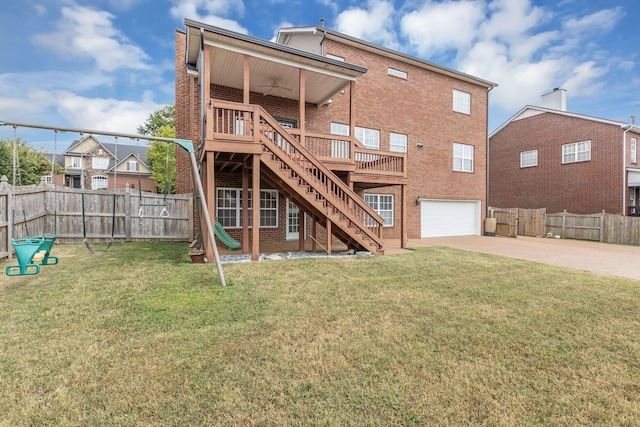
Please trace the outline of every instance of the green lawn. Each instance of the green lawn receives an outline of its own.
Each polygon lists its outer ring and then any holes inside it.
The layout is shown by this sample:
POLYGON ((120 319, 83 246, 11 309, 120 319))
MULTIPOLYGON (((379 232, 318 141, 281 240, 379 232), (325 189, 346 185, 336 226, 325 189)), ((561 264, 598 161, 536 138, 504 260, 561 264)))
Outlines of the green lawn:
POLYGON ((40 275, 19 277, 0 276, 0 426, 65 425, 165 425, 295 425, 362 426, 453 425, 640 425, 640 282, 446 248, 424 248, 408 254, 379 257, 320 258, 223 265, 228 286, 220 287, 214 265, 191 264, 184 244, 115 244, 103 255, 90 255, 82 245, 54 247, 61 264, 42 268, 40 275))

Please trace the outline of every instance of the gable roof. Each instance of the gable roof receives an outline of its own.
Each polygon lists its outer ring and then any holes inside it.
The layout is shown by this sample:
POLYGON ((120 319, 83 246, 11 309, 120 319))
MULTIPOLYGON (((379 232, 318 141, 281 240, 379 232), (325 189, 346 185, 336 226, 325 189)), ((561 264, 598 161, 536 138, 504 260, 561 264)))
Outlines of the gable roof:
POLYGON ((601 123, 609 124, 623 128, 633 129, 634 131, 639 132, 640 131, 640 127, 623 122, 601 118, 559 110, 536 106, 527 105, 515 114, 491 133, 488 138, 490 138, 510 124, 515 121, 540 114, 547 113, 554 114, 601 123))
POLYGON ((110 156, 108 170, 112 170, 115 166, 131 156, 135 156, 137 160, 141 162, 144 166, 148 168, 147 161, 147 155, 148 151, 147 146, 119 144, 113 143, 105 143, 101 142, 92 135, 91 135, 79 140, 74 140, 66 150, 65 150, 60 158, 71 155, 76 156, 84 155, 88 157, 88 153, 92 152, 99 148, 106 150, 110 156), (78 146, 89 138, 91 138, 98 144, 88 152, 82 153, 78 151, 72 151, 78 146))
POLYGON ((486 87, 490 90, 499 85, 493 82, 476 77, 414 56, 366 41, 322 26, 312 26, 310 27, 298 27, 280 28, 275 42, 286 45, 293 36, 307 34, 320 34, 322 38, 325 38, 333 40, 384 56, 444 75, 486 87))

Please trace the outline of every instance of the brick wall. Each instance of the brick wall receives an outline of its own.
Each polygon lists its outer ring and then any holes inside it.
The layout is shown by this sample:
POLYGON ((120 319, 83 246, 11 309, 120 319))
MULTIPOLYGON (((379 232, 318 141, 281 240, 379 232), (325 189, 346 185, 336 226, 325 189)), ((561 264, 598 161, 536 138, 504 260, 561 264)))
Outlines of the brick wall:
POLYGON ((509 123, 505 128, 492 136, 490 143, 490 163, 489 202, 494 207, 546 208, 549 213, 565 211, 582 214, 604 211, 615 214, 621 214, 623 193, 622 176, 622 132, 620 126, 552 113, 544 113, 509 123), (591 140, 591 161, 562 164, 562 144, 591 140), (520 152, 538 149, 538 166, 520 169, 520 152))
MULTIPOLYGON (((486 88, 367 52, 326 39, 323 52, 344 57, 347 62, 367 67, 369 71, 355 83, 356 126, 380 130, 381 150, 389 150, 389 132, 408 134, 408 144, 407 233, 409 238, 420 238, 420 207, 415 205, 416 198, 460 200, 481 200, 483 219, 486 203, 486 171, 487 93, 486 88), (466 173, 453 171, 453 142, 474 145, 474 172, 466 173), (454 88, 471 94, 471 115, 453 112, 452 92, 454 88), (407 80, 387 75, 388 66, 407 72, 407 80), (416 147, 419 142, 423 148, 416 147)), ((184 62, 185 34, 178 30, 176 38, 176 131, 179 138, 199 140, 199 105, 197 80, 187 76, 184 62), (195 91, 190 93, 190 83, 195 91)), ((348 86, 344 93, 336 95, 330 105, 321 107, 311 104, 306 105, 306 130, 312 132, 330 133, 330 122, 349 124, 350 91, 348 86)), ((250 103, 262 105, 273 117, 299 121, 298 102, 251 92, 250 103)), ((384 237, 400 238, 400 208, 399 185, 366 191, 395 194, 395 226, 384 228, 384 237)), ((191 191, 188 160, 178 155, 178 192, 191 191)), ((211 85, 210 92, 214 98, 242 102, 242 90, 211 85)), ((284 235, 285 219, 283 212, 280 218, 280 235, 284 235)), ((284 208, 284 201, 279 205, 284 208)))
MULTIPOLYGON (((484 211, 486 199, 486 176, 487 92, 485 88, 411 65, 368 52, 330 40, 325 40, 323 47, 324 52, 343 57, 348 62, 367 67, 368 72, 357 80, 355 93, 356 125, 380 130, 380 149, 389 150, 389 132, 408 134, 408 173, 409 181, 407 189, 407 233, 409 238, 420 238, 420 206, 415 206, 415 200, 420 196, 426 198, 456 200, 480 200, 484 211), (466 173, 453 171, 453 142, 474 145, 474 173, 466 173), (471 94, 471 115, 453 112, 452 93, 454 88, 471 94), (388 67, 407 72, 407 80, 388 75, 388 67), (422 148, 416 147, 418 143, 424 144, 422 148)), ((347 124, 349 117, 349 89, 344 94, 336 96, 330 106, 318 109, 308 120, 324 132, 329 132, 331 120, 347 124)), ((366 191, 370 193, 394 194, 396 220, 394 227, 384 227, 384 237, 400 238, 400 207, 399 186, 394 186, 366 191)))

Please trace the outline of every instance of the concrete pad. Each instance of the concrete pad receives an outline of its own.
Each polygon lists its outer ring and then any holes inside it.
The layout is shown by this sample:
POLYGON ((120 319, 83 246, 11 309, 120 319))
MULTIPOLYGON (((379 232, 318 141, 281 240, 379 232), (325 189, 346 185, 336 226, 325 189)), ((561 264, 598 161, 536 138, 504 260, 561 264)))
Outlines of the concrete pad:
MULTIPOLYGON (((587 241, 519 236, 517 238, 480 236, 449 237, 416 239, 409 241, 409 248, 443 246, 471 251, 491 254, 581 270, 602 274, 623 277, 640 280, 640 247, 634 246, 618 245, 587 241)), ((399 248, 399 241, 389 241, 384 254, 401 253, 405 250, 399 248)))

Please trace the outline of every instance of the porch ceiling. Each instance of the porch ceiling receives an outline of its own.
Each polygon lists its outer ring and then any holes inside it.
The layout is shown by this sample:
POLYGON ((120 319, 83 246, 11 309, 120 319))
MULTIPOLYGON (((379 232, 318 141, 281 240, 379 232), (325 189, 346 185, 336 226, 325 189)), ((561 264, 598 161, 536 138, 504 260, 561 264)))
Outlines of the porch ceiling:
POLYGON ((265 94, 274 82, 283 89, 273 95, 295 100, 300 100, 299 76, 301 69, 305 69, 305 103, 322 104, 347 87, 349 83, 366 72, 366 68, 320 56, 272 42, 187 20, 187 39, 186 62, 200 69, 199 54, 201 43, 211 48, 211 83, 243 90, 244 80, 244 56, 249 55, 249 77, 250 91, 265 94))
MULTIPOLYGON (((271 95, 295 100, 299 100, 300 96, 299 78, 300 74, 299 69, 292 65, 280 62, 275 58, 259 58, 252 56, 249 61, 250 75, 250 92, 266 94, 275 81, 281 89, 273 89, 271 95)), ((242 89, 244 76, 244 55, 217 47, 212 49, 211 70, 211 77, 212 83, 224 86, 242 89)), ((305 102, 317 104, 323 103, 347 87, 351 79, 321 73, 307 70, 305 74, 305 102)))

